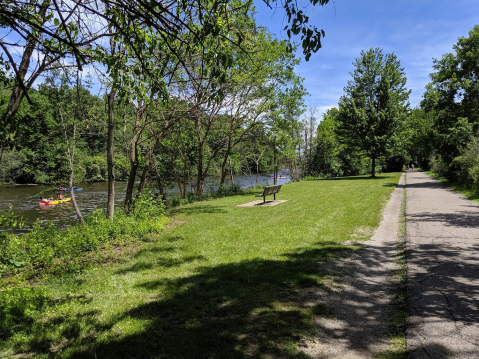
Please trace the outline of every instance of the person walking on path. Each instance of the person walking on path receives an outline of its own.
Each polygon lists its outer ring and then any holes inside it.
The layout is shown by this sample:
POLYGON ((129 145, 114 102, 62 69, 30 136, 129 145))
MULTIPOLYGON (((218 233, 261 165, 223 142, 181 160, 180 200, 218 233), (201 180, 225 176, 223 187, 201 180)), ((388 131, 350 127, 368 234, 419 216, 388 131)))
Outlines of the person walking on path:
POLYGON ((408 358, 479 358, 479 205, 469 200, 421 172, 412 172, 407 175, 406 190, 406 238, 408 258, 408 297, 410 305, 409 327, 407 331, 406 342, 408 358))

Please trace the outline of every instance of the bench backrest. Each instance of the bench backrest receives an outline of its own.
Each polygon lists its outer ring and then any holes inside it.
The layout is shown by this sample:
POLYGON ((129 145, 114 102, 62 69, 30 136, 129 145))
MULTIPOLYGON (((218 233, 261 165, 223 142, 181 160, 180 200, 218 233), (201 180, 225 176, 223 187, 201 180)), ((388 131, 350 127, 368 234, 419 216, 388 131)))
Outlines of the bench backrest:
POLYGON ((263 196, 266 196, 278 193, 280 190, 282 185, 272 185, 274 186, 270 186, 264 187, 263 196))

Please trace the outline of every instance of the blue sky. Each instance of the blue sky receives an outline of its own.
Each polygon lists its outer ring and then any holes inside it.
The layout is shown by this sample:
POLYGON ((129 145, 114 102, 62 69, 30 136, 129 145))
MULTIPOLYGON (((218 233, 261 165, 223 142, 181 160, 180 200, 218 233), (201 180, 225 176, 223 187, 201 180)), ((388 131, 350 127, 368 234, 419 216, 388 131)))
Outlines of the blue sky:
MULTIPOLYGON (((327 33, 322 42, 323 47, 309 59, 309 63, 303 60, 296 70, 305 79, 304 84, 310 94, 306 100, 306 105, 317 107, 319 111, 318 118, 327 109, 337 105, 339 99, 354 67, 352 63, 360 54, 361 50, 367 50, 372 47, 381 47, 384 53, 395 53, 404 68, 408 79, 407 86, 411 90, 410 103, 412 107, 419 105, 425 86, 429 81, 429 75, 433 70, 433 58, 441 58, 444 53, 453 52, 452 47, 459 37, 468 36, 468 32, 479 22, 479 0, 403 0, 399 1, 385 0, 336 0, 323 7, 306 6, 304 10, 310 18, 310 22, 327 33)), ((270 9, 260 0, 255 0, 257 11, 256 18, 258 23, 263 25, 278 38, 286 38, 286 33, 282 30, 286 24, 283 11, 270 9)), ((298 0, 299 6, 309 4, 308 0, 298 0)))

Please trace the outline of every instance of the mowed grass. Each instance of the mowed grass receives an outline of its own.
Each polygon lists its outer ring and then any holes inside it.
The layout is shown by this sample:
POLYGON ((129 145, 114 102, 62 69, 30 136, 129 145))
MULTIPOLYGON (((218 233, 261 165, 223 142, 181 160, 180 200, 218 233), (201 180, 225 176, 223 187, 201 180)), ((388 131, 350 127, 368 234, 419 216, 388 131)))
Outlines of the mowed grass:
POLYGON ((309 288, 328 285, 320 264, 331 258, 344 256, 350 246, 344 241, 368 239, 379 222, 382 209, 398 182, 400 173, 379 175, 375 180, 367 176, 330 180, 307 181, 285 185, 276 198, 288 201, 272 207, 235 207, 240 204, 258 199, 250 195, 224 198, 180 207, 171 212, 171 227, 157 237, 150 237, 132 254, 119 263, 111 263, 83 274, 70 275, 43 281, 36 286, 47 293, 47 300, 40 311, 34 311, 0 343, 0 357, 73 358, 308 358, 297 347, 303 340, 315 336, 314 313, 321 313, 320 309, 306 303, 301 294, 309 288))

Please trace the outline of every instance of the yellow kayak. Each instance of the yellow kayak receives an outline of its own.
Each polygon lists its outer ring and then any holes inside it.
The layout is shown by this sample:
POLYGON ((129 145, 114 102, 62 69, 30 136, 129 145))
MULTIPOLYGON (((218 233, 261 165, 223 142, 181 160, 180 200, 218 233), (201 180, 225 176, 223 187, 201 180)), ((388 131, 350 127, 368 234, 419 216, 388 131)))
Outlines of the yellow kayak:
POLYGON ((43 201, 39 203, 40 206, 57 205, 55 204, 65 203, 71 201, 71 198, 66 198, 62 200, 53 200, 46 202, 43 201))

